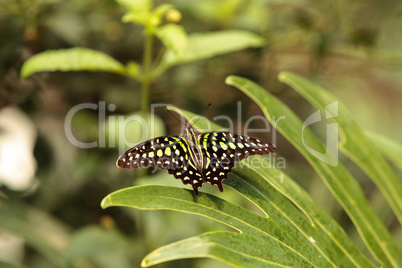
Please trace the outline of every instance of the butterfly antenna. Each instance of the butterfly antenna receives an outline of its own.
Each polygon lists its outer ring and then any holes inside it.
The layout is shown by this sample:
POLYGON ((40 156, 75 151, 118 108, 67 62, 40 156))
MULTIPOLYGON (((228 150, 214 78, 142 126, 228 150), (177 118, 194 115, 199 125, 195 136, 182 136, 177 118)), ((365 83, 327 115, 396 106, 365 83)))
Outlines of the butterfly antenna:
POLYGON ((191 129, 193 125, 200 119, 203 114, 205 114, 205 113, 207 110, 212 104, 210 102, 208 105, 204 110, 198 117, 190 126, 191 129))
POLYGON ((167 106, 164 106, 165 110, 174 118, 178 121, 185 126, 187 126, 181 121, 183 120, 181 120, 174 115, 168 108, 167 110, 167 106))

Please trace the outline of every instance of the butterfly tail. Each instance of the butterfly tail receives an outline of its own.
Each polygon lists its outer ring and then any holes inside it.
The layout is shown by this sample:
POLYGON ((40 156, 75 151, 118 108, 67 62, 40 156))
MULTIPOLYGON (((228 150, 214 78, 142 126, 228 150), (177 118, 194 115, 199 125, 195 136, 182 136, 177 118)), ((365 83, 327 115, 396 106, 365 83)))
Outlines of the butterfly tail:
POLYGON ((194 192, 195 195, 198 195, 198 188, 199 186, 192 184, 192 185, 194 192))
POLYGON ((219 180, 217 183, 218 189, 219 187, 220 192, 223 192, 222 180, 219 180))

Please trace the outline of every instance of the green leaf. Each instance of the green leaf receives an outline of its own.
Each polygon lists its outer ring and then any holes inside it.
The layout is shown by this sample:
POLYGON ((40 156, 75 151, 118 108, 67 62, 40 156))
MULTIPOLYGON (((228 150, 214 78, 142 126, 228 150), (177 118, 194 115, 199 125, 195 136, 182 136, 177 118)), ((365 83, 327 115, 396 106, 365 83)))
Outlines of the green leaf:
MULTIPOLYGON (((284 205, 283 195, 273 195, 277 190, 293 203, 301 211, 302 211, 313 225, 318 227, 331 242, 329 242, 332 249, 327 251, 330 253, 337 250, 335 245, 338 245, 340 251, 335 259, 343 259, 345 267, 351 266, 362 267, 369 267, 373 266, 363 254, 356 247, 338 224, 312 199, 306 191, 280 170, 276 168, 256 168, 249 164, 252 161, 247 160, 240 162, 242 165, 237 164, 232 173, 242 179, 237 181, 242 183, 236 186, 233 182, 231 173, 230 179, 224 182, 252 201, 257 203, 260 208, 264 210, 264 203, 259 200, 266 199, 276 207, 280 204, 284 205), (251 186, 261 193, 261 198, 255 198, 245 190, 251 186), (261 183, 266 180, 269 183, 261 183), (248 185, 243 185, 245 181, 248 185), (350 264, 346 263, 350 260, 350 264), (268 195, 271 198, 267 199, 268 195)), ((222 127, 201 118, 194 125, 197 129, 201 129, 211 131, 222 130, 222 127)), ((299 215, 290 213, 291 209, 287 207, 282 209, 291 222, 298 222, 297 218, 299 215)), ((176 111, 183 115, 188 119, 193 120, 199 116, 187 111, 176 111)), ((301 228, 301 224, 295 224, 294 228, 301 228)), ((321 243, 320 247, 325 246, 327 243, 321 243)), ((265 163, 264 166, 271 166, 270 163, 265 163)), ((258 156, 253 156, 254 160, 258 159, 258 156)), ((308 235, 308 229, 303 232, 308 235)), ((266 214, 272 215, 272 211, 266 214)), ((261 159, 259 163, 264 163, 261 159)))
POLYGON ((150 0, 116 0, 116 2, 122 6, 123 6, 129 10, 129 11, 139 13, 143 13, 150 12, 150 11, 152 7, 152 1, 150 0))
MULTIPOLYGON (((336 223, 311 199, 306 192, 278 169, 266 168, 256 168, 247 161, 242 161, 233 171, 229 178, 225 183, 237 191, 256 205, 280 226, 281 232, 277 233, 278 229, 265 222, 262 216, 263 226, 268 225, 267 234, 255 236, 260 226, 255 223, 250 224, 251 230, 234 225, 234 220, 223 221, 216 215, 217 211, 213 210, 200 210, 196 208, 200 203, 198 197, 191 199, 188 204, 180 199, 176 200, 178 193, 170 193, 170 188, 151 188, 161 192, 149 194, 140 187, 136 196, 134 192, 130 192, 132 188, 123 190, 113 193, 104 199, 101 206, 120 205, 125 205, 137 207, 143 209, 170 209, 203 215, 225 223, 242 231, 242 235, 249 236, 242 244, 245 248, 236 248, 232 240, 215 239, 213 234, 205 235, 211 243, 200 243, 195 246, 189 246, 193 239, 198 241, 198 237, 192 238, 174 243, 156 250, 145 257, 143 265, 148 266, 169 260, 192 257, 209 257, 234 264, 230 260, 235 260, 247 267, 260 267, 273 266, 277 263, 281 265, 286 261, 281 254, 261 255, 257 252, 248 252, 257 242, 250 237, 258 237, 258 243, 267 243, 275 247, 264 252, 274 252, 279 247, 281 252, 296 252, 305 257, 317 266, 356 267, 374 267, 367 259, 355 246, 336 223), (287 248, 282 251, 283 244, 276 245, 270 240, 275 239, 285 242, 282 236, 283 232, 291 234, 294 241, 304 248, 293 250, 287 248), (293 201, 298 209, 289 202, 287 198, 293 201), (318 256, 320 260, 311 257, 311 254, 318 256), (140 197, 144 192, 146 196, 140 197), (276 258, 282 259, 278 262, 276 258), (282 194, 287 195, 286 199, 282 194)), ((195 123, 194 127, 208 131, 222 129, 221 127, 201 118, 195 123)), ((226 208, 233 204, 224 205, 214 200, 212 204, 205 205, 206 208, 226 208)), ((186 111, 176 111, 191 121, 198 116, 186 111)), ((251 219, 253 213, 242 216, 232 215, 244 222, 251 219)), ((250 161, 264 161, 262 156, 249 157, 250 161)), ((228 211, 224 211, 224 215, 231 215, 228 211)), ((300 266, 300 262, 296 263, 292 266, 300 266)))
POLYGON ((368 140, 362 128, 357 123, 346 107, 333 95, 319 86, 312 83, 306 79, 295 74, 284 72, 279 75, 279 79, 291 86, 312 104, 317 108, 326 113, 327 118, 330 118, 339 124, 340 135, 342 143, 340 148, 342 152, 349 156, 374 182, 381 191, 395 213, 402 224, 402 184, 388 164, 385 161, 378 150, 377 146, 373 146, 372 142, 368 140), (334 103, 338 106, 335 107, 334 114, 330 114, 329 107, 330 103, 334 103))
POLYGON ((378 150, 391 161, 400 169, 402 170, 402 145, 397 142, 387 137, 373 132, 365 131, 365 134, 370 143, 376 146, 377 146, 378 150))
MULTIPOLYGON (((309 128, 305 128, 302 136, 303 125, 302 121, 285 105, 258 85, 246 79, 234 76, 230 76, 226 80, 227 84, 234 85, 245 93, 259 105, 268 119, 284 137, 288 139, 302 154, 308 161, 320 176, 335 197, 345 210, 355 225, 367 247, 376 259, 383 263, 384 266, 396 266, 402 262, 400 251, 395 241, 375 214, 370 206, 359 185, 345 167, 340 163, 336 166, 329 165, 312 155, 306 148, 304 141, 312 147, 320 151, 325 152, 325 148, 321 141, 317 138, 309 128), (286 119, 278 122, 274 121, 282 117, 286 119)), ((332 160, 330 156, 327 160, 332 160)))
POLYGON ((125 22, 132 22, 141 24, 146 25, 149 23, 150 18, 150 14, 152 6, 152 1, 150 0, 116 0, 118 3, 128 9, 127 13, 122 17, 122 21, 125 22))
POLYGON ((187 43, 187 36, 185 31, 183 27, 172 23, 156 28, 155 35, 162 41, 166 48, 167 48, 172 51, 175 55, 179 55, 183 52, 186 47, 187 43))
POLYGON ((265 45, 265 40, 261 37, 251 32, 239 30, 227 30, 223 31, 220 31, 208 33, 200 33, 189 35, 186 48, 181 54, 177 55, 171 50, 167 50, 161 64, 161 68, 165 69, 171 66, 190 62, 203 59, 211 58, 211 57, 236 51, 251 47, 260 47, 265 45))
MULTIPOLYGON (((317 261, 309 255, 309 250, 314 251, 313 255, 319 256, 321 263, 315 265, 320 266, 324 265, 349 267, 353 266, 368 267, 373 266, 353 244, 340 228, 308 195, 301 187, 296 184, 280 171, 276 169, 270 169, 256 168, 247 161, 241 161, 242 165, 236 168, 225 183, 230 186, 259 207, 267 215, 276 221, 281 230, 285 230, 305 249, 310 249, 306 252, 297 248, 297 252, 313 262, 317 261), (278 184, 284 192, 294 194, 293 200, 300 210, 296 209, 282 194, 271 187, 269 183, 278 184), (322 229, 318 230, 306 219, 312 217, 322 229), (306 217, 300 211, 306 212, 306 217)), ((227 249, 223 252, 209 255, 204 252, 210 252, 208 248, 221 248, 221 246, 208 243, 199 246, 204 249, 197 248, 192 251, 190 249, 185 252, 172 250, 182 242, 161 248, 151 253, 144 259, 143 264, 147 266, 173 259, 208 256, 230 263, 239 258, 239 254, 244 257, 244 261, 252 261, 250 267, 264 267, 268 263, 275 264, 277 256, 266 255, 262 256, 248 253, 246 249, 227 249)), ((128 189, 113 193, 104 199, 101 206, 120 205, 125 205, 137 207, 143 209, 168 209, 177 210, 204 215, 220 221, 218 217, 210 211, 195 211, 192 207, 185 209, 186 205, 175 199, 168 201, 160 195, 173 196, 179 196, 168 192, 172 188, 164 188, 160 193, 150 196, 144 196, 142 200, 138 201, 139 196, 134 198, 135 194, 128 189), (171 204, 172 207, 159 207, 163 205, 171 204)), ((198 128, 212 130, 222 129, 221 127, 202 118, 193 126, 198 128)), ((258 232, 258 224, 249 224, 256 229, 249 230, 234 226, 232 220, 226 224, 242 231, 242 234, 253 236, 258 232)), ((271 232, 267 237, 261 236, 261 243, 272 243, 270 239, 275 238, 281 240, 282 236, 275 232, 275 227, 268 227, 271 232)), ((178 111, 188 119, 198 118, 194 114, 184 111, 178 111)), ((255 243, 252 239, 243 243, 245 248, 252 248, 255 243)), ((248 159, 261 161, 265 158, 256 156, 248 159)), ((199 200, 191 200, 197 204, 188 204, 187 207, 197 205, 199 200)), ((275 245, 269 252, 273 252, 279 247, 275 245)), ((243 221, 251 217, 237 217, 243 221)), ((220 204, 216 204, 217 207, 227 207, 220 204)), ((144 193, 144 187, 139 192, 144 193)), ((300 263, 292 265, 299 267, 300 263)), ((229 240, 226 245, 232 244, 229 240)), ((230 214, 225 211, 225 216, 230 214)), ((205 207, 213 207, 211 204, 205 207)), ((181 249, 180 245, 175 249, 181 249)), ((284 257, 279 253, 280 258, 284 257)), ((284 251, 289 251, 288 247, 284 251)))
POLYGON ((21 205, 13 204, 9 202, 0 202, 0 228, 1 230, 18 236, 23 238, 29 246, 36 250, 45 257, 57 267, 62 267, 64 255, 63 255, 66 248, 71 230, 56 219, 53 218, 39 210, 29 207, 21 205))
POLYGON ((278 241, 272 241, 264 240, 259 237, 244 233, 239 234, 231 232, 211 232, 179 241, 157 249, 146 256, 141 263, 142 267, 149 267, 164 262, 177 259, 209 257, 218 260, 223 261, 236 267, 250 267, 254 268, 263 267, 283 267, 283 265, 287 265, 295 267, 309 267, 312 265, 304 260, 300 260, 297 264, 293 261, 285 261, 290 258, 284 257, 284 248, 275 245, 278 241))
POLYGON ((105 53, 85 48, 70 48, 72 49, 49 50, 35 55, 29 58, 24 64, 21 70, 21 77, 25 78, 37 72, 50 71, 102 71, 116 73, 125 75, 126 73, 124 65, 114 59, 105 53))
MULTIPOLYGON (((111 206, 126 206, 135 207, 141 209, 167 209, 202 215, 215 220, 221 222, 253 237, 259 237, 260 243, 264 243, 267 245, 262 252, 251 250, 255 240, 249 240, 247 246, 251 252, 242 252, 242 254, 249 254, 251 259, 256 258, 261 258, 268 262, 277 263, 281 265, 288 265, 298 267, 318 266, 323 267, 328 266, 328 262, 316 248, 310 239, 306 239, 298 230, 281 224, 281 219, 274 217, 263 217, 212 195, 207 194, 193 195, 192 191, 174 187, 149 185, 133 187, 114 192, 103 199, 101 206, 104 208, 111 206), (272 256, 271 252, 284 252, 283 254, 272 256)), ((152 254, 147 257, 153 259, 154 263, 165 261, 163 258, 158 258, 157 254, 152 254)), ((197 257, 199 250, 194 247, 192 253, 188 252, 185 254, 192 254, 197 257)), ((174 255, 169 259, 179 259, 182 253, 178 252, 174 255)), ((321 235, 311 228, 313 237, 318 237, 321 235)), ((233 243, 229 241, 221 240, 228 245, 233 243)), ((258 267, 252 263, 249 267, 258 267)), ((305 217, 299 217, 306 222, 305 217)), ((238 255, 236 252, 232 255, 238 255)), ((236 248, 236 244, 232 247, 236 248)))

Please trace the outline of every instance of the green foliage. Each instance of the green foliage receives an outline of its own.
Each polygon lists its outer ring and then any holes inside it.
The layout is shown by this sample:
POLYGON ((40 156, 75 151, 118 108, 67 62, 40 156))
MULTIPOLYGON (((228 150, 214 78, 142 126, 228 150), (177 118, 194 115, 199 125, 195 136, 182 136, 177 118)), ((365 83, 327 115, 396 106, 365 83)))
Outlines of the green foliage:
MULTIPOLYGON (((81 268, 135 267, 144 266, 167 267, 334 267, 400 267, 401 226, 400 222, 402 153, 401 140, 402 127, 399 122, 402 75, 401 1, 370 1, 318 1, 214 0, 193 1, 183 0, 160 1, 142 0, 92 1, 28 0, 14 1, 0 0, 0 75, 0 114, 4 106, 13 105, 23 111, 36 126, 38 138, 34 150, 37 166, 33 187, 22 192, 11 190, 0 175, 0 240, 5 243, 10 234, 19 243, 17 250, 9 245, 0 255, 0 267, 68 267, 81 268), (240 121, 257 113, 255 102, 282 134, 275 142, 278 147, 276 156, 286 160, 286 169, 268 168, 257 169, 246 160, 236 167, 225 182, 223 194, 209 185, 204 185, 200 196, 194 197, 180 181, 163 171, 116 169, 117 148, 148 138, 140 133, 148 132, 149 137, 179 133, 179 123, 160 108, 153 122, 148 111, 150 103, 170 103, 198 113, 210 102, 214 104, 206 113, 210 119, 215 115, 228 115, 235 125, 248 126, 240 121), (321 109, 322 123, 338 123, 340 132, 340 166, 332 167, 315 160, 305 149, 303 142, 325 153, 320 125, 313 125, 314 134, 307 127, 301 135, 301 123, 312 109, 321 109), (100 120, 95 110, 85 109, 72 117, 72 135, 79 141, 95 143, 103 148, 81 149, 70 143, 64 130, 65 116, 74 105, 98 100, 116 104, 116 111, 106 109, 106 121, 100 120), (326 119, 325 105, 339 98, 339 117, 326 119), (259 86, 243 78, 231 76, 226 81, 242 90, 232 90, 221 82, 232 73, 258 82, 259 86), (74 71, 78 73, 31 76, 37 72, 74 71), (144 120, 150 129, 135 121, 121 127, 128 118, 144 120), (101 209, 98 202, 108 195, 101 205, 122 207, 101 209), (284 70, 291 70, 309 79, 305 79, 284 70), (392 171, 383 157, 396 169, 392 171), (241 111, 234 107, 241 101, 241 111), (316 83, 333 92, 335 97, 316 83)), ((21 171, 25 166, 22 151, 15 151, 13 156, 1 154, 0 162, 16 163, 21 171)), ((208 128, 202 117, 194 126, 200 130, 208 128)), ((256 156, 249 159, 268 164, 270 158, 256 156)), ((0 150, 5 147, 2 139, 7 132, 0 126, 0 150)), ((198 115, 184 111, 185 117, 195 119, 198 115)), ((250 123, 250 128, 261 126, 257 120, 250 123)), ((224 129, 213 124, 213 129, 224 129)))
MULTIPOLYGON (((166 209, 202 215, 228 225, 239 231, 240 234, 224 232, 208 233, 159 248, 144 258, 142 265, 146 267, 169 260, 194 257, 211 257, 239 267, 251 267, 282 266, 305 267, 352 266, 363 267, 374 266, 353 244, 338 225, 296 184, 282 172, 276 169, 254 169, 250 166, 245 165, 240 168, 235 168, 227 184, 260 208, 268 217, 263 217, 216 197, 206 194, 196 197, 189 191, 170 187, 140 186, 121 190, 108 195, 102 202, 102 207, 117 206, 129 206, 142 209, 166 209), (234 237, 241 239, 243 243, 233 243, 234 237), (191 247, 189 242, 198 243, 191 247), (288 200, 292 201, 296 208, 288 200)), ((257 103, 271 123, 276 123, 273 119, 285 116, 286 120, 281 121, 275 126, 305 157, 323 180, 353 221, 367 247, 378 261, 387 266, 397 266, 402 263, 397 244, 373 211, 357 182, 341 163, 334 167, 323 162, 309 155, 302 143, 302 137, 298 132, 302 127, 302 121, 288 108, 281 102, 262 88, 247 79, 232 76, 227 78, 227 83, 240 89, 257 103)), ((312 132, 306 128, 305 139, 316 148, 325 147, 312 132)), ((309 89, 316 89, 313 96, 322 97, 327 95, 326 91, 311 84, 306 84, 309 89)), ((340 105, 340 120, 351 120, 347 116, 345 107, 340 105)), ((307 82, 291 74, 283 73, 280 78, 287 81, 292 78, 307 82)), ((192 118, 193 114, 185 112, 186 118, 192 118)), ((195 127, 204 128, 196 122, 195 127)), ((400 186, 393 181, 395 188, 400 186)), ((252 158, 263 158, 258 155, 252 158)))
POLYGON ((46 71, 103 71, 121 74, 125 74, 125 69, 123 65, 105 53, 85 48, 72 48, 70 49, 50 50, 36 55, 25 62, 25 63, 21 69, 21 77, 25 78, 37 72, 46 71))
MULTIPOLYGON (((276 125, 276 129, 294 145, 303 155, 309 162, 316 171, 351 218, 366 244, 376 258, 386 266, 391 265, 396 265, 402 261, 399 252, 398 246, 386 229, 375 214, 357 182, 341 163, 334 167, 325 163, 308 153, 300 135, 296 131, 303 129, 302 122, 290 109, 285 106, 278 100, 269 95, 266 91, 249 81, 238 77, 228 77, 227 82, 239 88, 255 101, 259 104, 267 118, 273 123, 276 123, 271 118, 279 118, 279 116, 285 116, 286 120, 281 121, 281 123, 276 125), (382 241, 387 241, 386 245, 382 241)), ((315 148, 324 148, 324 146, 312 132, 306 129, 304 134, 305 139, 315 148)), ((308 84, 310 92, 314 92, 314 95, 323 98, 327 93, 323 90, 317 90, 317 87, 312 84, 308 84)), ((346 113, 344 106, 340 105, 339 110, 339 116, 340 120, 352 120, 343 113, 346 113)), ((285 79, 286 73, 282 73, 281 79, 285 79)), ((398 182, 395 182, 395 187, 399 187, 398 182)))
MULTIPOLYGON (((188 36, 187 43, 184 50, 179 50, 169 47, 164 56, 160 65, 156 72, 155 76, 158 76, 160 72, 172 66, 208 58, 219 55, 243 49, 249 47, 259 47, 264 45, 265 43, 264 39, 250 32, 237 30, 229 30, 225 31, 208 33, 199 33, 188 36)), ((183 38, 179 38, 179 40, 183 38)))
MULTIPOLYGON (((400 222, 402 222, 402 200, 401 196, 402 190, 402 184, 390 167, 381 156, 377 147, 373 145, 367 138, 364 132, 354 119, 343 103, 339 102, 339 115, 333 118, 339 125, 340 135, 342 143, 340 149, 354 161, 363 170, 369 175, 383 193, 397 216, 400 222)), ((296 75, 288 73, 282 73, 278 79, 290 85, 301 94, 313 105, 317 108, 328 113, 326 105, 338 100, 337 98, 323 89, 296 75)))
POLYGON ((52 51, 46 51, 33 56, 26 61, 21 70, 21 77, 25 78, 37 72, 50 71, 103 71, 121 74, 135 79, 142 84, 141 112, 147 113, 150 105, 149 97, 150 93, 150 85, 155 79, 172 66, 209 58, 214 56, 228 53, 250 47, 259 47, 265 44, 264 39, 253 33, 244 31, 231 30, 208 33, 193 34, 188 37, 183 27, 173 23, 162 24, 165 13, 174 7, 169 4, 163 4, 152 9, 152 0, 138 0, 134 1, 118 0, 117 2, 129 10, 123 17, 122 21, 141 25, 145 28, 144 53, 142 65, 131 60, 126 68, 120 63, 104 53, 84 48, 76 48, 52 51), (153 37, 159 38, 166 48, 163 54, 161 62, 153 62, 153 37), (151 67, 159 64, 158 68, 151 67))
MULTIPOLYGON (((319 265, 326 265, 327 261, 313 249, 313 243, 307 239, 303 239, 300 233, 293 228, 286 228, 277 219, 260 216, 212 195, 203 194, 195 198, 191 191, 165 186, 138 186, 113 193, 103 200, 102 206, 119 205, 130 206, 145 209, 168 209, 193 213, 206 216, 228 225, 242 232, 241 234, 221 233, 207 234, 190 240, 200 240, 205 243, 198 243, 190 248, 187 240, 156 251, 147 256, 143 261, 143 265, 149 266, 165 260, 167 255, 169 260, 188 257, 202 257, 211 256, 215 258, 224 260, 241 267, 263 267, 268 264, 308 266, 312 263, 319 265), (244 243, 234 243, 235 236, 239 238, 244 243), (216 247, 229 248, 216 251, 216 247), (276 240, 281 234, 283 241, 276 240), (185 251, 179 249, 187 248, 185 251), (183 244, 188 246, 183 248, 183 244)), ((257 194, 254 189, 247 189, 253 194, 257 194)))

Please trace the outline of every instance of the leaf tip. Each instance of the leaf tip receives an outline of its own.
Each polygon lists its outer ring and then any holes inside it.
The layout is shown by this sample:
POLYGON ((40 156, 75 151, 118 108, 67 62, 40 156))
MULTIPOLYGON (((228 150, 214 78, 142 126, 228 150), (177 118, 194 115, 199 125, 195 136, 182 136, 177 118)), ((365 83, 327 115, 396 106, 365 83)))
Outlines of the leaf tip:
POLYGON ((229 84, 229 86, 231 81, 232 75, 231 75, 227 77, 226 76, 225 83, 225 84, 229 84))
POLYGON ((20 71, 20 78, 24 79, 28 77, 29 75, 28 71, 27 73, 27 67, 26 69, 25 65, 23 65, 20 71))
POLYGON ((233 80, 238 76, 232 75, 228 76, 225 80, 225 83, 228 85, 233 85, 233 80))
POLYGON ((143 267, 149 267, 150 265, 149 266, 149 262, 146 256, 141 262, 140 266, 143 267))
POLYGON ((280 72, 278 75, 278 80, 282 82, 285 81, 289 73, 290 72, 283 71, 285 72, 280 72))
POLYGON ((110 195, 107 196, 102 200, 100 205, 102 209, 105 209, 109 207, 110 205, 111 207, 111 202, 110 195))

